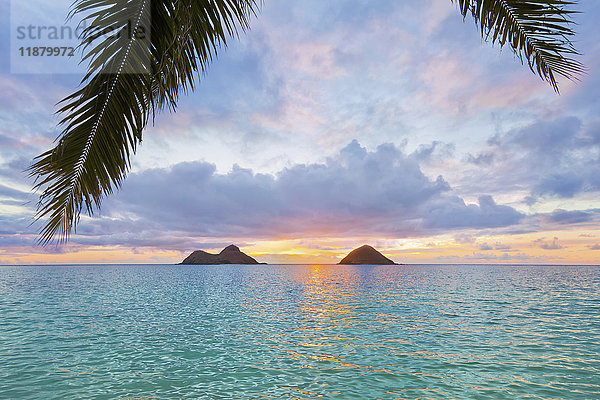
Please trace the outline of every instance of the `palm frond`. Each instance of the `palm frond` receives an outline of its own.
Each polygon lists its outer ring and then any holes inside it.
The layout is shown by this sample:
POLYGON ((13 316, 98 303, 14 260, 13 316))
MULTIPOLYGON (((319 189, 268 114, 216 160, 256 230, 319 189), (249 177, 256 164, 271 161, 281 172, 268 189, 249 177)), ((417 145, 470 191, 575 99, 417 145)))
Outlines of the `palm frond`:
POLYGON ((578 2, 566 0, 451 0, 457 2, 461 14, 465 17, 470 14, 484 37, 502 46, 508 43, 518 57, 529 66, 532 71, 551 84, 555 91, 559 92, 557 75, 570 79, 577 79, 584 71, 582 64, 574 58, 578 53, 571 40, 574 34, 572 27, 574 23, 571 17, 576 12, 571 8, 578 2))
POLYGON ((42 189, 36 217, 46 221, 39 238, 41 244, 47 244, 58 235, 58 242, 65 241, 76 226, 82 209, 91 215, 100 205, 103 198, 120 186, 130 167, 130 157, 142 139, 142 132, 154 112, 167 106, 175 108, 179 92, 193 87, 197 75, 203 72, 229 37, 236 35, 239 29, 246 29, 256 6, 255 0, 78 0, 73 7, 72 15, 84 13, 89 25, 83 32, 81 47, 88 65, 88 71, 79 90, 62 100, 59 114, 64 115, 60 125, 64 127, 55 147, 37 157, 30 169, 31 175, 36 177, 36 189, 42 189), (146 41, 138 33, 144 27, 146 41))

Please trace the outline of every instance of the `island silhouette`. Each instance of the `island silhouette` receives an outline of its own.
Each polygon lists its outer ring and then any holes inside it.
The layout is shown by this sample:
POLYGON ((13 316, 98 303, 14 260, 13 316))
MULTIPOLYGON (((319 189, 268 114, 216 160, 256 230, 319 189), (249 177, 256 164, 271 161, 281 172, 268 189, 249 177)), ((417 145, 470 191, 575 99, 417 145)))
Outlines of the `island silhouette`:
MULTIPOLYGON (((211 265, 234 264, 244 265, 245 264, 267 264, 261 263, 243 252, 235 245, 231 244, 223 249, 220 253, 216 254, 211 253, 201 250, 197 250, 193 252, 180 263, 180 265, 211 265)), ((371 246, 366 244, 353 250, 337 264, 339 265, 398 265, 395 262, 389 259, 371 246)))
POLYGON ((371 246, 365 244, 365 245, 353 250, 337 264, 344 265, 393 265, 397 263, 389 259, 382 254, 371 246))
POLYGON ((186 265, 208 265, 231 264, 260 264, 255 259, 240 251, 239 247, 232 244, 223 249, 220 253, 216 254, 209 253, 201 250, 197 250, 193 252, 180 263, 186 265))

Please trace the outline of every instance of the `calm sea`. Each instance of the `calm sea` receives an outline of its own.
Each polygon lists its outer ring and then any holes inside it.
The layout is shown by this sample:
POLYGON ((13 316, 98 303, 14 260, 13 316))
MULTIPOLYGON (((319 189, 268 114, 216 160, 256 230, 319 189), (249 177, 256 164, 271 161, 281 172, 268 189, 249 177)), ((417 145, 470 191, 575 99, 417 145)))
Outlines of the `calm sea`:
POLYGON ((344 266, 320 265, 200 266, 115 265, 107 266, 0 266, 0 399, 372 399, 600 399, 600 268, 596 266, 498 266, 468 265, 344 266))

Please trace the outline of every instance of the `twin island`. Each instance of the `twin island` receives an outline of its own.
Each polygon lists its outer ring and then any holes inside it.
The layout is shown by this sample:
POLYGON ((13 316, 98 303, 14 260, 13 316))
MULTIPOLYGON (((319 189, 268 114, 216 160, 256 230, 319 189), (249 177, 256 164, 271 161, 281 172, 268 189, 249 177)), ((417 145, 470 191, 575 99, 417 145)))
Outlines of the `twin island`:
MULTIPOLYGON (((179 264, 184 265, 211 265, 234 264, 267 264, 265 263, 260 263, 250 256, 244 253, 236 246, 232 244, 226 247, 218 254, 209 253, 201 250, 194 251, 179 264)), ((365 245, 353 250, 337 264, 343 265, 397 265, 395 262, 386 257, 374 248, 368 245, 365 245)))

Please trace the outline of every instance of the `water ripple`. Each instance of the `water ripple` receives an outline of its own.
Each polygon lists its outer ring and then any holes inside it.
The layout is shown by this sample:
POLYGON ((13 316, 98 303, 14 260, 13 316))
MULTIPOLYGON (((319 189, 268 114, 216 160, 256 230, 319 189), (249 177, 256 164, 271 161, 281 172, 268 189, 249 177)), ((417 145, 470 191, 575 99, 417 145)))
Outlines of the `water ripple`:
POLYGON ((447 399, 484 398, 589 399, 600 398, 600 271, 599 267, 468 266, 248 266, 200 267, 180 266, 0 267, 0 398, 92 399, 314 399, 319 398, 368 399, 447 399))

